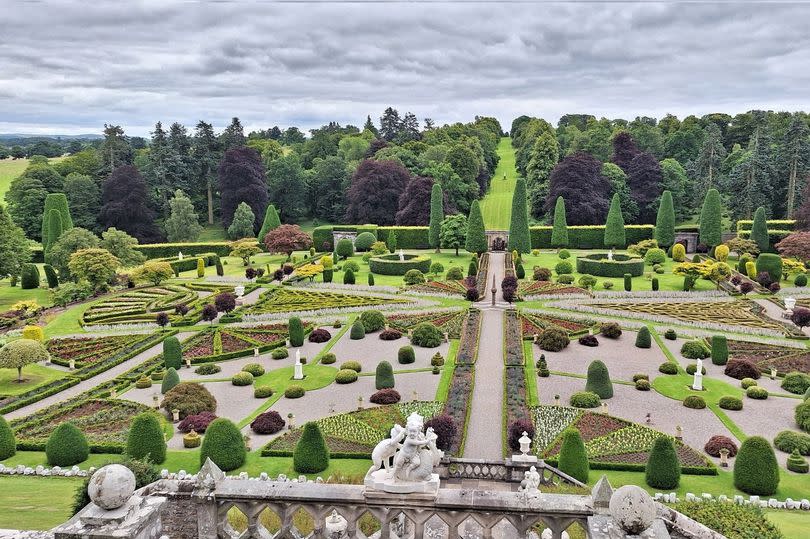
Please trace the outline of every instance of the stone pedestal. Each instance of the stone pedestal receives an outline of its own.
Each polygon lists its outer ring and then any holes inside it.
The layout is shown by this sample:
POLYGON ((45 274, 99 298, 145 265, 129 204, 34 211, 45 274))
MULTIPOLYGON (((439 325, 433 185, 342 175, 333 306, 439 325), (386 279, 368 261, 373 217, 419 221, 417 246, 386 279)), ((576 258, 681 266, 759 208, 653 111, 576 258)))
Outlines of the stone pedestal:
POLYGON ((303 369, 303 365, 299 362, 297 362, 294 367, 294 374, 293 379, 296 380, 303 380, 304 378, 303 369))
POLYGON ((134 495, 121 507, 106 511, 92 502, 69 521, 53 530, 55 539, 110 539, 114 538, 139 539, 153 539, 162 536, 162 524, 160 516, 161 509, 166 503, 166 498, 160 497, 153 497, 145 498, 134 495))
POLYGON ((383 493, 398 494, 425 494, 433 496, 437 496, 440 484, 439 474, 434 473, 428 481, 404 481, 394 478, 392 472, 382 469, 374 472, 367 476, 365 480, 366 492, 367 497, 375 495, 374 491, 379 491, 383 493))

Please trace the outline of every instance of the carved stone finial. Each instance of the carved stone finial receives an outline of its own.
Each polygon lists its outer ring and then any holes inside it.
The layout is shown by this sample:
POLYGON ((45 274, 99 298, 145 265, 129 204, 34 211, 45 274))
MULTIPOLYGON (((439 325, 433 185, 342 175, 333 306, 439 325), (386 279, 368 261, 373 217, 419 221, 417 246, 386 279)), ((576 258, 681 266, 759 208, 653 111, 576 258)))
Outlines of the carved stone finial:
POLYGON ((136 486, 135 476, 129 468, 119 464, 112 464, 103 467, 95 472, 91 478, 88 487, 88 495, 94 504, 106 510, 111 510, 120 508, 133 496, 136 486))
POLYGON ((616 490, 611 497, 609 504, 610 514, 616 522, 626 533, 638 535, 651 526, 656 518, 656 508, 655 503, 649 494, 643 489, 635 485, 625 485, 616 490))
POLYGON ((197 476, 196 486, 199 488, 204 488, 213 489, 217 483, 225 478, 225 474, 210 458, 206 458, 206 461, 198 473, 197 476))
POLYGON ((592 497, 595 510, 603 510, 598 512, 604 512, 608 509, 611 498, 613 494, 613 489, 606 475, 603 474, 592 490, 592 497))

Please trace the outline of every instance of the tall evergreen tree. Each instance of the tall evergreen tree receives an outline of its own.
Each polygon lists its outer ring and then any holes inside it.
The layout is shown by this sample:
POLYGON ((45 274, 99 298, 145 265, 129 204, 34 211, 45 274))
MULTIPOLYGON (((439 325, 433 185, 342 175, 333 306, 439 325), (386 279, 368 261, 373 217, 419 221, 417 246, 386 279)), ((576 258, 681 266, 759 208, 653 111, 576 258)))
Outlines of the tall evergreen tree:
POLYGON ((47 224, 45 236, 43 236, 43 249, 46 255, 49 251, 51 246, 57 241, 64 231, 61 216, 59 211, 55 209, 48 210, 47 216, 43 219, 47 224))
POLYGON ((726 150, 723 145, 722 134, 719 127, 714 123, 710 123, 705 127, 703 141, 695 163, 694 177, 695 175, 694 201, 695 205, 703 198, 709 189, 716 188, 720 183, 720 175, 722 164, 726 157, 726 150))
MULTIPOLYGON (((329 156, 325 158, 316 160, 309 176, 309 197, 311 214, 315 217, 330 222, 341 222, 346 211, 345 193, 350 181, 350 176, 346 160, 340 156, 329 156)), ((343 140, 360 137, 344 137, 343 140)))
POLYGON ((367 115, 367 117, 363 130, 365 131, 367 130, 372 133, 375 137, 379 135, 379 131, 378 130, 371 119, 370 115, 367 115))
POLYGON ((267 182, 269 194, 269 201, 281 209, 286 222, 294 222, 307 213, 307 195, 306 174, 296 153, 291 153, 272 161, 267 168, 267 182))
POLYGON ((719 192, 715 189, 710 189, 706 194, 700 214, 699 233, 699 242, 709 247, 714 247, 718 245, 722 242, 722 204, 719 192))
POLYGON ((604 234, 604 245, 608 248, 624 248, 626 244, 625 225, 621 209, 620 199, 618 194, 614 194, 611 203, 606 220, 604 234))
POLYGON ((104 141, 99 149, 102 159, 102 166, 100 172, 100 177, 108 177, 118 166, 128 165, 132 164, 134 157, 134 152, 129 140, 125 135, 123 128, 118 125, 104 124, 104 141))
POLYGON ((100 221, 105 229, 111 227, 122 230, 135 237, 142 243, 152 243, 160 240, 160 233, 154 223, 154 213, 148 206, 148 195, 146 182, 140 174, 137 168, 131 165, 123 165, 116 168, 103 185, 100 221))
POLYGON ((214 223, 214 199, 213 194, 216 177, 217 168, 220 158, 220 146, 212 125, 201 120, 197 124, 193 138, 191 152, 198 185, 204 188, 208 221, 209 225, 214 223))
POLYGON ((168 207, 168 199, 169 193, 173 190, 171 184, 167 171, 170 158, 170 150, 167 138, 166 131, 163 129, 162 122, 158 121, 155 125, 154 129, 151 133, 151 141, 147 158, 147 163, 144 168, 143 173, 151 192, 156 194, 161 208, 168 207))
POLYGON ((654 237, 662 248, 666 249, 674 244, 675 240, 675 213, 673 205, 673 198, 670 190, 665 190, 662 195, 657 213, 654 237))
POLYGON ((509 233, 508 247, 509 251, 516 250, 520 253, 527 253, 531 251, 531 239, 528 220, 528 215, 526 185, 525 181, 521 176, 516 180, 516 184, 512 199, 512 209, 509 233))
POLYGON ((380 119, 380 128, 379 133, 385 141, 392 141, 396 139, 399 133, 401 121, 398 111, 389 106, 384 112, 380 119))
POLYGON ((627 173, 627 182, 631 195, 639 210, 637 222, 644 224, 650 224, 654 222, 656 210, 655 203, 662 191, 662 184, 663 176, 660 163, 652 154, 644 152, 637 155, 630 164, 627 173))
POLYGON ((227 128, 222 133, 221 137, 223 149, 226 151, 231 149, 244 147, 246 143, 246 138, 244 134, 244 129, 238 117, 233 117, 231 122, 227 128))
POLYGON ((255 233, 254 227, 256 219, 249 205, 245 202, 241 202, 234 213, 233 219, 228 229, 228 235, 233 240, 244 238, 253 237, 255 233))
POLYGON ((789 127, 785 133, 779 152, 779 166, 780 182, 787 180, 785 200, 785 216, 789 219, 793 218, 795 210, 802 204, 801 196, 810 173, 810 136, 807 122, 798 114, 794 114, 789 127))
POLYGON ((430 205, 429 236, 429 240, 430 246, 435 248, 437 253, 440 252, 440 239, 441 223, 444 219, 443 196, 441 185, 435 182, 431 190, 430 205))
POLYGON ((267 207, 264 218, 263 223, 258 236, 259 242, 262 243, 268 232, 275 229, 281 225, 280 219, 277 211, 275 205, 269 204, 267 207))
POLYGON ((547 131, 543 131, 539 137, 535 140, 526 172, 527 187, 529 194, 531 213, 535 218, 541 218, 545 212, 545 204, 548 193, 550 175, 559 160, 559 145, 555 136, 547 131))
MULTIPOLYGON (((221 215, 223 223, 226 227, 230 226, 235 211, 240 202, 245 202, 250 206, 254 216, 263 216, 268 202, 267 189, 264 168, 259 154, 253 148, 239 147, 226 151, 218 170, 219 189, 221 200, 221 215)), ((254 223, 254 230, 258 230, 260 223, 254 223)))
POLYGON ((613 163, 604 163, 602 166, 602 175, 610 182, 612 193, 619 195, 623 217, 627 223, 631 223, 635 221, 638 213, 638 208, 630 193, 629 187, 627 185, 627 176, 620 167, 613 163))
POLYGON ((51 239, 52 235, 49 230, 50 220, 50 210, 56 210, 60 217, 59 223, 60 228, 56 233, 54 241, 58 238, 61 233, 74 227, 73 223, 68 205, 67 196, 63 193, 49 193, 45 199, 42 224, 42 241, 44 251, 48 251, 52 244, 51 239))
POLYGON ((167 238, 169 242, 191 242, 196 241, 202 231, 198 216, 191 201, 182 190, 178 189, 174 192, 174 197, 170 202, 170 215, 166 220, 164 224, 167 238))
POLYGON ((465 244, 465 249, 469 252, 482 253, 487 251, 488 247, 483 218, 478 199, 474 200, 470 209, 467 225, 467 234, 465 244))
POLYGON ((755 208, 761 206, 765 208, 767 213, 771 214, 774 176, 775 177, 771 148, 770 137, 763 119, 755 129, 748 146, 748 157, 740 162, 733 168, 729 177, 729 189, 735 194, 730 200, 732 213, 736 219, 751 219, 755 208))
POLYGON ((759 206, 755 212, 751 230, 750 239, 755 242, 762 253, 766 252, 770 249, 769 232, 767 226, 765 208, 759 206))
POLYGON ((567 223, 565 202, 562 196, 558 196, 556 200, 553 222, 553 226, 551 240, 552 247, 559 248, 567 247, 569 242, 568 233, 568 227, 567 223))
POLYGON ((64 188, 67 198, 70 215, 74 225, 96 231, 98 230, 98 217, 101 206, 101 190, 97 181, 88 175, 72 172, 65 179, 64 188))
POLYGON ((14 275, 19 276, 23 265, 29 262, 31 255, 28 242, 22 229, 13 222, 10 215, 2 204, 0 204, 0 279, 14 275))
POLYGON ((692 215, 694 207, 692 203, 691 194, 693 187, 685 169, 676 159, 671 158, 667 158, 661 161, 662 179, 662 186, 665 191, 670 191, 672 197, 673 207, 677 219, 686 219, 692 215))

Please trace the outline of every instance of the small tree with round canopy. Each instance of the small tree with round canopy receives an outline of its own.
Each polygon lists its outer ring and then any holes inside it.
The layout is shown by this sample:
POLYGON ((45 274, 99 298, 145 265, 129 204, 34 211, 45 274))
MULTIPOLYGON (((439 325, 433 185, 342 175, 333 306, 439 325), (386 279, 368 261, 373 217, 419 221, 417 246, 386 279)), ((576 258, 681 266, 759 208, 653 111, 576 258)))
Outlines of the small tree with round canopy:
POLYGON ((13 341, 0 348, 0 368, 15 368, 18 372, 17 382, 21 383, 24 381, 22 377, 22 368, 28 365, 48 360, 50 356, 46 348, 38 341, 30 339, 22 339, 13 341))

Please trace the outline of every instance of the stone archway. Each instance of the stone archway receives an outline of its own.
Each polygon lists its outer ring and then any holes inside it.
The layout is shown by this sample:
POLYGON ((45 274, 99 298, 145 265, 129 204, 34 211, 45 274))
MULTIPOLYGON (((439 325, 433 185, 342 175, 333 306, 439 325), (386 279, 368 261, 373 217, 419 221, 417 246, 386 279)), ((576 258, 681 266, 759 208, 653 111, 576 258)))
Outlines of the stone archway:
POLYGON ((488 230, 485 232, 487 239, 488 249, 491 251, 500 251, 505 250, 509 239, 509 230, 488 230))

